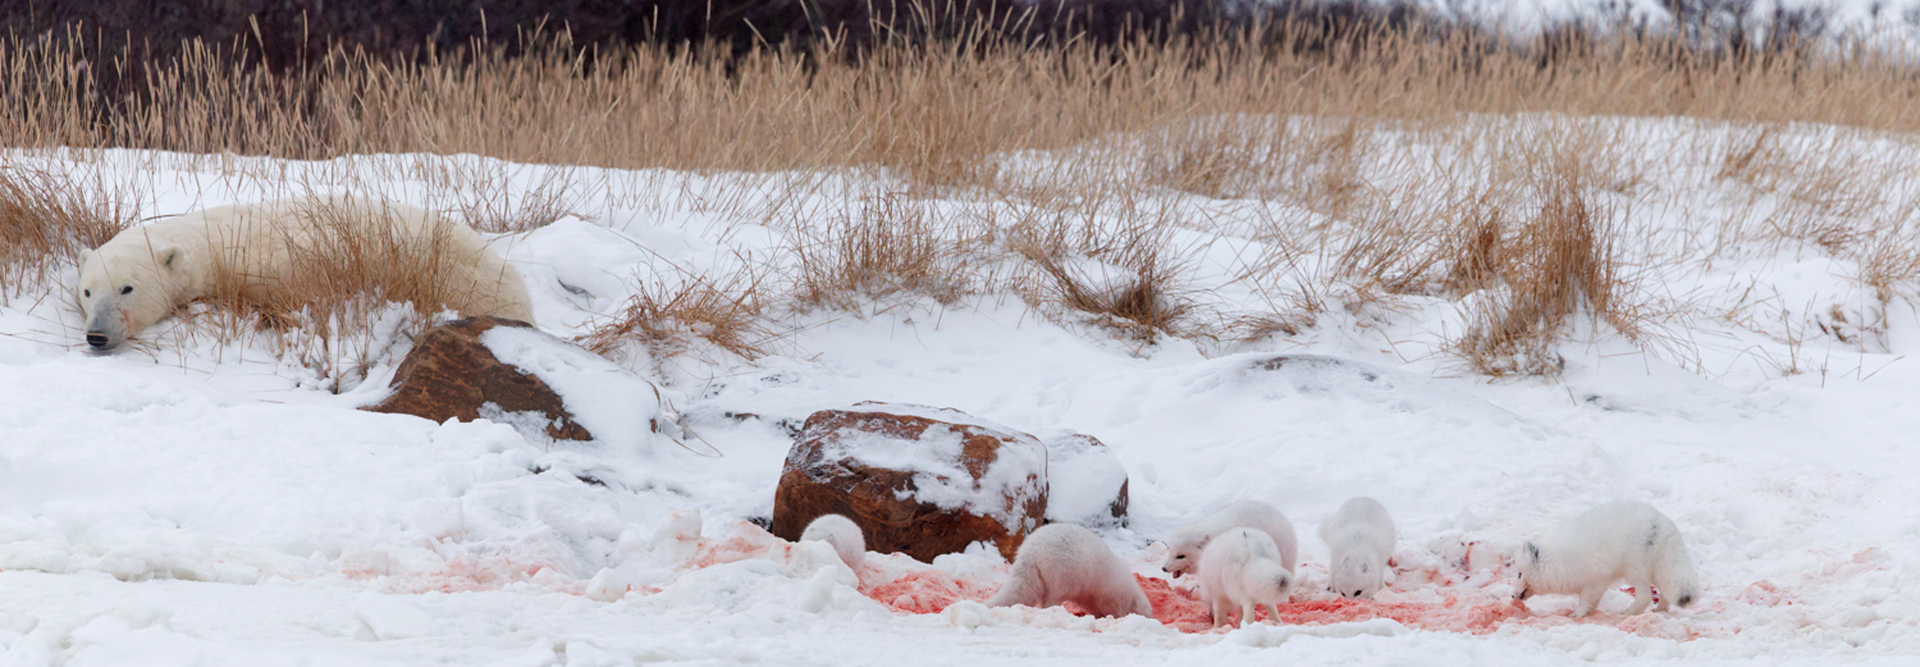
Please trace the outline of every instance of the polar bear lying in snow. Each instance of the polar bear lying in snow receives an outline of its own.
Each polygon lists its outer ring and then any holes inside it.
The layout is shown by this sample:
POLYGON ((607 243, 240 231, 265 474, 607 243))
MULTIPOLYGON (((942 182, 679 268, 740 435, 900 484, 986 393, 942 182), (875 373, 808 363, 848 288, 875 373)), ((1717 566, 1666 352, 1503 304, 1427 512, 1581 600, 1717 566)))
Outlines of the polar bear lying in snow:
MULTIPOLYGON (((429 211, 404 204, 346 196, 321 196, 212 208, 129 229, 83 256, 76 296, 84 315, 86 343, 96 352, 109 352, 188 301, 226 293, 256 304, 276 303, 274 292, 296 264, 319 258, 339 262, 336 249, 357 240, 364 250, 404 256, 409 263, 427 267, 423 279, 432 283, 424 293, 442 295, 440 305, 467 315, 490 315, 531 322, 528 294, 520 276, 472 230, 429 211)), ((362 256, 361 262, 385 266, 396 263, 383 256, 362 256)))

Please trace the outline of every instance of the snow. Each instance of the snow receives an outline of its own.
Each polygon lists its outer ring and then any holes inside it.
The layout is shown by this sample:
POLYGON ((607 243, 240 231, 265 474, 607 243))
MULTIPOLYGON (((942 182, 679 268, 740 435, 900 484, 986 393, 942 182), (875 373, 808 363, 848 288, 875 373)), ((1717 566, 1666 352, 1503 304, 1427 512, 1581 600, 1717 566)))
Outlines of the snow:
MULTIPOLYGON (((679 355, 626 349, 613 361, 529 348, 511 332, 487 340, 496 352, 557 373, 556 390, 590 407, 595 443, 544 442, 497 422, 445 423, 355 410, 380 398, 401 351, 373 354, 362 379, 331 387, 269 332, 214 336, 203 323, 160 326, 141 347, 108 357, 85 353, 76 311, 58 283, 8 297, 0 314, 0 665, 587 664, 658 663, 954 664, 993 661, 1238 664, 1911 663, 1920 640, 1920 468, 1910 445, 1919 429, 1920 317, 1903 297, 1881 304, 1859 283, 1859 259, 1760 232, 1793 198, 1715 175, 1712 161, 1749 129, 1674 119, 1586 119, 1581 127, 1615 130, 1624 159, 1654 176, 1614 198, 1637 275, 1631 296, 1661 306, 1646 350, 1593 330, 1554 350, 1566 360, 1562 378, 1493 381, 1467 372, 1446 347, 1469 317, 1461 303, 1418 295, 1372 304, 1327 281, 1328 310, 1302 332, 1239 343, 1176 335, 1149 345, 993 290, 948 306, 906 294, 844 310, 779 311, 769 356, 750 361, 699 343, 679 355), (1097 436, 1129 479, 1130 525, 1100 529, 1156 602, 1156 618, 1092 619, 1063 609, 985 608, 1008 567, 991 548, 940 557, 933 565, 876 553, 851 571, 823 544, 788 544, 761 531, 793 430, 812 412, 871 400, 951 408, 1050 441, 1067 431, 1097 436), (1631 594, 1611 591, 1591 618, 1571 620, 1569 595, 1511 605, 1513 547, 1594 505, 1621 497, 1649 501, 1675 520, 1703 578, 1703 599, 1687 611, 1619 617, 1631 594), (1211 632, 1183 582, 1165 581, 1161 536, 1235 498, 1259 498, 1285 510, 1303 536, 1300 582, 1279 623, 1211 632), (1395 578, 1375 601, 1341 601, 1328 592, 1318 525, 1354 494, 1379 498, 1399 525, 1395 578), (670 415, 685 431, 655 435, 646 420, 670 415), (1861 330, 1831 328, 1836 311, 1861 330)), ((883 175, 831 175, 804 189, 778 187, 784 176, 571 170, 587 188, 574 218, 492 240, 526 276, 541 329, 567 339, 613 317, 638 286, 787 265, 796 220, 892 187, 883 175)), ((4 157, 143 192, 145 215, 292 194, 295 184, 381 183, 385 195, 446 210, 445 193, 408 173, 504 173, 517 197, 554 168, 461 157, 371 156, 314 163, 128 151, 11 152, 4 157)), ((1227 318, 1271 303, 1233 264, 1283 241, 1256 228, 1279 226, 1308 239, 1339 227, 1297 209, 1150 190, 1140 197, 1185 221, 1169 237, 1191 266, 1190 293, 1227 318)), ((1382 191, 1461 165, 1420 134, 1378 132, 1369 140, 1382 191)), ((1797 125, 1780 129, 1782 145, 1902 163, 1917 153, 1910 139, 1797 125)), ((1106 487, 1061 476, 1054 506, 1104 508, 1106 487)), ((1005 204, 956 195, 923 203, 941 214, 985 216, 1005 204)), ((1327 257, 1300 256, 1294 277, 1332 277, 1327 257)), ((1891 207, 1920 189, 1911 175, 1884 182, 1891 207)), ((1574 121, 1522 116, 1474 122, 1553 125, 1574 121)), ((1043 172, 1045 154, 1007 159, 1043 172)), ((1090 276, 1115 267, 1074 260, 1090 276)))

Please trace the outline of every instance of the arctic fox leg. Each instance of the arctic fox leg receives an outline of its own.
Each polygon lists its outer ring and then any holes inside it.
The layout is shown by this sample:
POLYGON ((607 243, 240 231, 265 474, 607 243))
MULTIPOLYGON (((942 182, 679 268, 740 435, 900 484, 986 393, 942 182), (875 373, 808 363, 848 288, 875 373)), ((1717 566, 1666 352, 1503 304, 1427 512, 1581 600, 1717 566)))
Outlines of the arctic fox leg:
MULTIPOLYGON (((1635 588, 1635 597, 1633 603, 1625 610, 1624 615, 1633 615, 1642 612, 1652 600, 1653 587, 1649 581, 1641 580, 1628 582, 1635 588)), ((1662 605, 1666 604, 1663 599, 1662 605)))
POLYGON ((1579 604, 1573 615, 1574 618, 1582 618, 1594 611, 1611 582, 1597 585, 1590 585, 1581 592, 1579 599, 1579 604))
POLYGON ((1214 627, 1218 627, 1226 625, 1231 614, 1229 605, 1231 603, 1223 598, 1213 601, 1211 613, 1214 627))

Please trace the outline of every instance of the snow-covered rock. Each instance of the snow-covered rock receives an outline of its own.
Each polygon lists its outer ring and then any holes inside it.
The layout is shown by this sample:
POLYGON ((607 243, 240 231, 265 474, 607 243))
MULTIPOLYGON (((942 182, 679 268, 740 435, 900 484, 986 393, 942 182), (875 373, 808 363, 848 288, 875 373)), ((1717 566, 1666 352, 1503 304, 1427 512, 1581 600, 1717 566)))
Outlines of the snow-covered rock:
POLYGON ((954 410, 914 405, 864 402, 843 410, 823 410, 812 414, 788 455, 776 494, 771 531, 788 540, 797 540, 809 521, 828 512, 845 515, 863 528, 869 550, 885 553, 900 552, 929 563, 937 555, 961 552, 972 542, 990 542, 1009 559, 1027 533, 1041 525, 1047 506, 1047 448, 1032 436, 954 410))

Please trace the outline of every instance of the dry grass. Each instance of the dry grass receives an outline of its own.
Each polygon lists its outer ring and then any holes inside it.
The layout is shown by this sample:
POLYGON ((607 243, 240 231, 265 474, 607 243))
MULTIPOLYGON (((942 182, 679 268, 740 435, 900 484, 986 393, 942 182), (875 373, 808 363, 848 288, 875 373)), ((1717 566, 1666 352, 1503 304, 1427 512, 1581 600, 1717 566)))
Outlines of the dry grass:
MULTIPOLYGON (((1888 184, 1909 166, 1874 161, 1849 137, 1805 137, 1792 128, 1818 122, 1866 131, 1920 132, 1920 82, 1899 59, 1870 50, 1795 49, 1745 56, 1694 50, 1662 37, 1594 34, 1578 44, 1500 42, 1469 30, 1365 30, 1328 42, 1322 25, 1302 23, 1239 37, 1039 46, 968 31, 949 38, 880 43, 857 53, 828 44, 806 52, 760 49, 731 56, 646 46, 599 52, 590 60, 560 41, 518 58, 488 47, 405 63, 334 51, 310 68, 279 73, 229 66, 211 45, 189 45, 180 60, 152 66, 151 95, 102 101, 90 92, 110 65, 85 62, 68 40, 0 39, 0 146, 118 146, 315 159, 370 153, 471 154, 430 164, 435 203, 488 233, 525 232, 577 213, 592 193, 566 170, 547 170, 530 183, 513 165, 554 164, 691 172, 752 171, 736 185, 682 195, 681 207, 765 224, 786 235, 793 273, 644 284, 618 315, 582 340, 603 353, 635 340, 671 354, 700 339, 745 358, 763 354, 765 311, 777 304, 856 310, 871 300, 904 297, 947 303, 1010 286, 1055 319, 1091 321, 1145 342, 1167 334, 1244 339, 1308 331, 1335 302, 1354 313, 1418 299, 1445 299, 1471 310, 1471 326, 1451 345, 1477 371, 1495 375, 1553 373, 1552 347, 1588 316, 1636 339, 1644 303, 1629 303, 1616 200, 1663 188, 1685 159, 1747 202, 1739 220, 1697 242, 1728 248, 1764 236, 1849 259, 1882 303, 1915 290, 1914 238, 1883 218, 1888 184), (1210 322, 1173 233, 1216 217, 1255 222, 1229 232, 1261 244, 1263 255, 1241 258, 1240 275, 1271 307, 1210 322), (1676 147, 1669 165, 1641 164, 1601 116, 1684 116, 1738 126, 1717 144, 1676 147), (878 191, 819 208, 824 177, 878 175, 878 191), (1161 199, 1205 200, 1174 212, 1161 199)), ((418 326, 444 299, 416 287, 438 259, 397 239, 341 234, 305 250, 284 302, 248 301, 263 321, 339 341, 341 328, 418 326), (383 300, 415 304, 414 323, 399 325, 383 300)), ((35 283, 132 217, 100 192, 12 169, 0 173, 0 289, 35 283)))
MULTIPOLYGON (((1363 30, 1337 48, 1287 48, 1325 41, 1318 24, 1280 25, 1253 36, 1124 43, 1116 46, 1029 46, 973 31, 945 41, 882 43, 857 55, 827 46, 808 52, 757 50, 735 57, 644 46, 601 52, 590 62, 561 40, 514 58, 501 48, 455 51, 414 65, 336 51, 307 68, 281 73, 229 66, 215 45, 191 44, 178 61, 149 64, 152 94, 103 101, 89 93, 113 65, 87 62, 69 39, 9 37, 0 45, 0 146, 121 146, 314 158, 367 153, 468 153, 516 162, 688 170, 807 170, 860 165, 882 165, 919 190, 990 185, 999 177, 991 156, 1017 150, 1062 148, 1115 134, 1152 131, 1172 121, 1267 113, 1346 120, 1301 138, 1311 183, 1334 206, 1354 184, 1343 164, 1377 124, 1445 122, 1457 114, 1555 112, 1583 115, 1675 115, 1758 123, 1808 121, 1894 131, 1920 130, 1920 85, 1897 59, 1862 49, 1829 56, 1813 51, 1745 58, 1707 57, 1662 38, 1593 36, 1596 48, 1554 51, 1547 42, 1510 46, 1468 30, 1363 30)), ((1216 135, 1182 153, 1164 154, 1173 187, 1205 192, 1231 186, 1233 165, 1263 162, 1268 154, 1242 152, 1234 138, 1216 135)))
POLYGON ((61 267, 74 264, 83 251, 97 246, 135 222, 137 194, 125 192, 113 192, 73 181, 69 175, 9 164, 0 164, 0 302, 19 293, 24 288, 42 284, 61 267))
POLYGON ((1536 215, 1490 253, 1476 237, 1462 265, 1488 260, 1504 288, 1489 295, 1474 312, 1467 333, 1457 342, 1461 356, 1477 371, 1493 376, 1555 374, 1565 363, 1552 349, 1576 316, 1584 314, 1608 324, 1631 339, 1638 334, 1632 320, 1622 311, 1615 295, 1621 290, 1621 271, 1615 249, 1614 212, 1590 195, 1577 172, 1561 172, 1550 175, 1539 186, 1540 207, 1536 215))
POLYGON ((765 277, 752 271, 743 271, 723 282, 704 276, 690 276, 674 284, 641 284, 616 318, 598 326, 578 340, 589 350, 608 356, 616 355, 622 346, 632 342, 644 344, 659 356, 668 356, 686 351, 694 339, 702 339, 730 353, 750 360, 765 355, 762 345, 773 336, 761 319, 768 297, 762 293, 765 277))
POLYGON ((1091 316, 1091 322, 1151 345, 1159 335, 1205 333, 1188 325, 1195 308, 1184 285, 1186 268, 1176 255, 1169 234, 1170 214, 1164 210, 1140 210, 1129 207, 1120 219, 1074 218, 1059 214, 1020 221, 1006 232, 1006 247, 1029 263, 1031 274, 1017 286, 1030 303, 1062 320, 1091 316))
POLYGON ((855 214, 837 216, 816 229, 797 229, 792 250, 798 264, 793 297, 800 305, 856 309, 861 299, 883 299, 900 294, 924 295, 944 304, 952 304, 974 289, 961 265, 962 230, 951 224, 936 222, 929 203, 908 198, 901 193, 863 197, 855 214))

